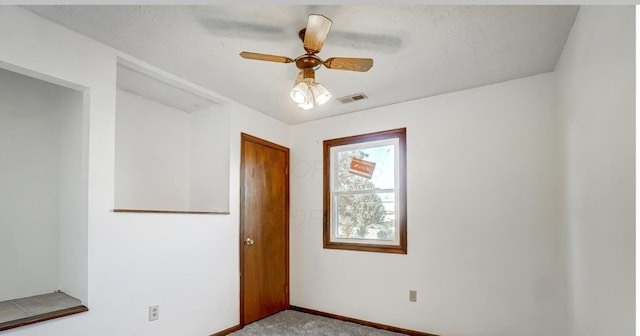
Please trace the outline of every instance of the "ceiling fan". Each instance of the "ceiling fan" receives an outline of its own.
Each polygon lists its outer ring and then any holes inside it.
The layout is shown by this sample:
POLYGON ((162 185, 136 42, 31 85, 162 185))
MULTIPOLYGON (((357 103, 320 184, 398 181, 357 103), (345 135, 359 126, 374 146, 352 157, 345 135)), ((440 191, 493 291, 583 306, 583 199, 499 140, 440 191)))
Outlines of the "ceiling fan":
POLYGON ((239 55, 246 59, 285 63, 294 63, 300 71, 296 79, 294 88, 290 92, 291 97, 302 109, 309 109, 327 102, 331 97, 329 91, 315 81, 315 71, 323 65, 328 69, 345 70, 363 72, 368 71, 373 65, 373 60, 369 58, 354 58, 334 57, 323 60, 315 54, 319 53, 323 46, 332 24, 331 20, 323 15, 315 14, 311 14, 308 19, 307 26, 299 31, 299 36, 303 43, 303 46, 306 52, 294 59, 289 57, 243 51, 239 55))

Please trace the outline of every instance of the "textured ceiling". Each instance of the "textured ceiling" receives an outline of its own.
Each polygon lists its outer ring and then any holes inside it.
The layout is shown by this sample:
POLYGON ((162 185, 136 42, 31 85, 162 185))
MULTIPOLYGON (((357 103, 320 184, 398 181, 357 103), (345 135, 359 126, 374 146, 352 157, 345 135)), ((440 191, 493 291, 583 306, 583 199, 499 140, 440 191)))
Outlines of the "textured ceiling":
POLYGON ((578 11, 579 6, 429 6, 425 5, 397 6, 348 6, 344 5, 302 6, 289 5, 267 6, 246 5, 168 6, 88 6, 73 5, 69 6, 27 6, 34 12, 158 67, 290 124, 346 113, 553 71, 578 11), (333 20, 331 31, 319 56, 324 59, 331 57, 365 57, 374 59, 373 69, 364 73, 334 70, 323 68, 316 73, 316 80, 332 92, 334 98, 362 92, 370 98, 342 105, 334 99, 325 105, 309 111, 300 110, 287 96, 298 71, 294 65, 246 60, 238 56, 240 50, 295 57, 304 53, 298 33, 306 24, 307 16, 314 13, 323 14, 333 20))

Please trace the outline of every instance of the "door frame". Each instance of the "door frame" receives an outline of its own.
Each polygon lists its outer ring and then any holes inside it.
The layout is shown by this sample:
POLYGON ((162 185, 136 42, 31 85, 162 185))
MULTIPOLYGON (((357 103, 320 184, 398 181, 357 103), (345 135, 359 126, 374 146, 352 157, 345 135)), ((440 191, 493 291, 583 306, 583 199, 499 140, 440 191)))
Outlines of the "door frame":
POLYGON ((239 324, 240 328, 245 327, 244 308, 244 283, 243 272, 245 260, 244 243, 245 232, 244 203, 245 190, 244 186, 245 172, 245 159, 244 155, 245 149, 245 142, 250 142, 268 147, 277 150, 285 152, 285 172, 286 176, 285 195, 285 284, 286 288, 285 295, 285 305, 287 310, 290 306, 290 277, 289 266, 290 262, 289 257, 290 244, 289 235, 290 228, 289 217, 290 207, 289 209, 290 189, 289 173, 290 159, 289 148, 274 143, 245 133, 241 131, 240 162, 240 187, 239 222, 239 255, 240 305, 239 324))

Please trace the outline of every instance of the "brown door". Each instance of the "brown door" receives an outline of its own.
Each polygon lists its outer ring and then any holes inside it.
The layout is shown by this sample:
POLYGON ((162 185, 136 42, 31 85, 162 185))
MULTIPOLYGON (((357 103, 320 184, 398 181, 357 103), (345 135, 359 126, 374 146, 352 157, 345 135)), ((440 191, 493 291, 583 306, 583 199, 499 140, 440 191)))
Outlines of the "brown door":
POLYGON ((240 324, 244 325, 280 311, 289 308, 288 286, 289 282, 288 224, 289 188, 288 177, 289 149, 243 133, 241 137, 241 184, 240 225, 240 269, 241 273, 240 324))

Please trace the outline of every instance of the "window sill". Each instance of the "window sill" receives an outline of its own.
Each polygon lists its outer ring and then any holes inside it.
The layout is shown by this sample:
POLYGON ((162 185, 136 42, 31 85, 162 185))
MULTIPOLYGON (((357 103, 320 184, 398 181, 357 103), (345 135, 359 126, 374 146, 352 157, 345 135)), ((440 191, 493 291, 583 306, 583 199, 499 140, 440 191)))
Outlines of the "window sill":
POLYGON ((16 328, 84 312, 88 311, 87 307, 81 304, 80 300, 61 292, 53 293, 5 301, 0 301, 0 331, 16 328))

